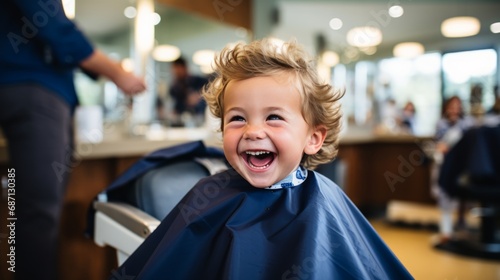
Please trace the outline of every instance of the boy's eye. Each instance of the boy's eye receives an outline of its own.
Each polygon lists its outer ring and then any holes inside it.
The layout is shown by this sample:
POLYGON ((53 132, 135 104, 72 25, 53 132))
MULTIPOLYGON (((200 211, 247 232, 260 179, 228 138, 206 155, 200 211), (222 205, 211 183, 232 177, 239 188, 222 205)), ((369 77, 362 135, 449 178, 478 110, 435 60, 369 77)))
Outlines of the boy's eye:
POLYGON ((242 117, 237 115, 238 116, 232 116, 229 120, 229 122, 240 121, 244 121, 246 120, 242 117))
POLYGON ((283 118, 281 116, 274 114, 270 115, 267 117, 267 120, 283 120, 283 118))

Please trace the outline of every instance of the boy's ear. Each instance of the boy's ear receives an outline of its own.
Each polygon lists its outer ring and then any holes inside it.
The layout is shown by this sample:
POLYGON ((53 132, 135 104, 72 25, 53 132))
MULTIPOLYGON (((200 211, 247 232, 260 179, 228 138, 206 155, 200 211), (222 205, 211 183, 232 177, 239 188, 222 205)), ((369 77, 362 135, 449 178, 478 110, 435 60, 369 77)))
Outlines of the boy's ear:
POLYGON ((325 126, 321 125, 314 128, 304 149, 304 153, 311 155, 316 154, 321 148, 325 139, 327 134, 327 130, 325 126))

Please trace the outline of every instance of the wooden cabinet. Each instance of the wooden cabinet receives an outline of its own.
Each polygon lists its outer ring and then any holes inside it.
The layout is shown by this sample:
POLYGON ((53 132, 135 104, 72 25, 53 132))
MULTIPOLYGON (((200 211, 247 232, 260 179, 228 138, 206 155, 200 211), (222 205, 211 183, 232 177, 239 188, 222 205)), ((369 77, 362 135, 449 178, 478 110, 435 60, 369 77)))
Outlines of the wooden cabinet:
POLYGON ((376 141, 361 143, 349 143, 341 144, 339 152, 339 160, 343 161, 345 168, 344 190, 354 203, 365 213, 383 211, 390 200, 399 200, 429 204, 435 204, 430 192, 431 180, 431 162, 425 155, 418 142, 376 141))

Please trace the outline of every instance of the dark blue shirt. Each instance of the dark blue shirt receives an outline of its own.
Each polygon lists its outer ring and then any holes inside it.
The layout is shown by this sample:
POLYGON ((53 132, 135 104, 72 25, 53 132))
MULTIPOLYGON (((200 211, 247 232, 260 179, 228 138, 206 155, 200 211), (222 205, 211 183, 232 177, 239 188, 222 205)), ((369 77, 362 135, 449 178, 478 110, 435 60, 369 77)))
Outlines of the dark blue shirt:
POLYGON ((60 0, 5 0, 0 11, 0 85, 26 84, 28 83, 40 85, 54 92, 74 108, 78 102, 73 79, 74 70, 78 67, 81 61, 91 55, 93 51, 93 47, 89 41, 73 22, 65 16, 60 0))
POLYGON ((192 92, 199 92, 208 81, 206 78, 198 76, 189 76, 184 79, 175 81, 170 89, 170 95, 174 98, 175 102, 175 110, 177 114, 181 114, 186 111, 190 111, 192 113, 203 114, 205 110, 206 104, 203 100, 199 103, 193 108, 188 108, 187 103, 187 99, 188 95, 192 92))

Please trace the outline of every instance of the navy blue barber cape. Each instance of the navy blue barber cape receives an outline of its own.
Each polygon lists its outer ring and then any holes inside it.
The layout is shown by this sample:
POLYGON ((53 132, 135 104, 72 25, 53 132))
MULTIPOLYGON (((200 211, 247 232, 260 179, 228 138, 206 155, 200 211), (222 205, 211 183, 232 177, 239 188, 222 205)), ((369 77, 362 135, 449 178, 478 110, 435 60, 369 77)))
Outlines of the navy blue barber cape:
POLYGON ((111 279, 118 275, 136 279, 237 279, 319 279, 414 279, 381 239, 369 223, 337 185, 319 173, 310 171, 306 180, 299 186, 275 190, 254 188, 232 169, 220 173, 200 180, 167 216, 159 226, 113 275, 111 279))

